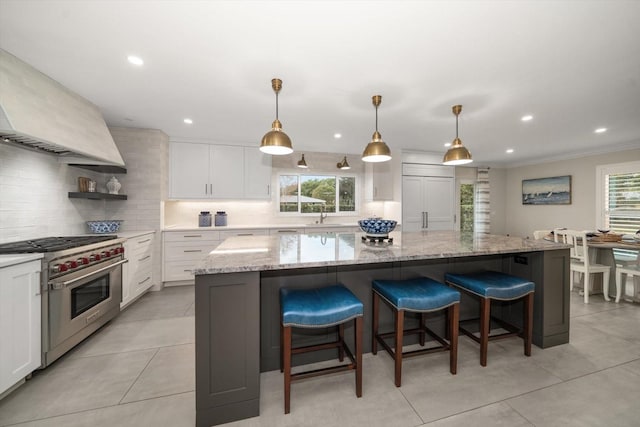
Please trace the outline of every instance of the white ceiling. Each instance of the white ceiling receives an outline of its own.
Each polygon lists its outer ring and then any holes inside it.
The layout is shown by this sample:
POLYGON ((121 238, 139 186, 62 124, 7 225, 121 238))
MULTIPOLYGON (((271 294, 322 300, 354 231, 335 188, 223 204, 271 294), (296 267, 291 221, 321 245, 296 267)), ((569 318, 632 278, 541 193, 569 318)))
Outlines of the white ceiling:
POLYGON ((375 131, 375 111, 370 98, 377 93, 383 97, 379 112, 379 132, 395 154, 402 149, 444 152, 443 144, 455 137, 454 104, 463 104, 459 136, 472 153, 476 165, 511 166, 549 159, 640 147, 640 1, 223 1, 133 0, 123 1, 0 0, 0 46, 96 104, 109 125, 161 129, 173 138, 257 145, 275 117, 275 98, 270 81, 274 76, 284 80, 279 99, 280 119, 297 152, 314 151, 360 154, 375 131), (125 58, 134 53, 146 61, 142 68, 132 67, 125 58), (529 113, 535 118, 526 124, 519 119, 529 113), (597 127, 608 127, 607 133, 594 134, 597 127), (194 120, 192 126, 182 123, 186 116, 194 120), (338 131, 344 136, 338 140, 332 136, 338 131))

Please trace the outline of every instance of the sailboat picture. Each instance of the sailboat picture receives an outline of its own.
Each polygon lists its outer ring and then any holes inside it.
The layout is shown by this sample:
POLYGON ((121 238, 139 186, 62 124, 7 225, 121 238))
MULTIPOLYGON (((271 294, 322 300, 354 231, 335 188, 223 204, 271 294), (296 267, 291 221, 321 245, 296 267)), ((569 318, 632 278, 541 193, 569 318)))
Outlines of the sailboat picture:
POLYGON ((571 175, 566 176, 550 177, 546 178, 528 179, 522 181, 522 204, 529 205, 544 205, 567 204, 571 204, 571 175))

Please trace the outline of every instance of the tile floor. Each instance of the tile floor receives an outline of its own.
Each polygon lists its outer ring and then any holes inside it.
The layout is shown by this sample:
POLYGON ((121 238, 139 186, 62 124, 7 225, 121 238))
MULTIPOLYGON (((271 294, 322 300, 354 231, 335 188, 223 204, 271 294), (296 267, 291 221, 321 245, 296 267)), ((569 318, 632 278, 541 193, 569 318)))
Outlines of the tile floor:
MULTIPOLYGON (((534 346, 532 358, 523 357, 521 340, 515 338, 491 343, 488 368, 479 367, 477 345, 464 336, 460 340, 458 376, 448 374, 448 355, 441 353, 409 359, 404 363, 402 388, 393 386, 393 365, 386 353, 364 356, 364 396, 360 399, 355 398, 352 372, 311 379, 294 384, 292 390, 292 413, 285 416, 282 409, 282 378, 280 372, 268 372, 261 376, 261 416, 229 424, 233 427, 274 426, 528 426, 637 426, 640 418, 640 308, 638 304, 606 302, 594 295, 589 305, 584 305, 580 296, 572 294, 571 343, 543 350, 534 346)), ((0 402, 0 426, 60 427, 91 426, 152 426, 191 427, 195 426, 194 393, 194 336, 193 287, 177 287, 147 294, 113 321, 46 370, 35 374, 32 379, 0 402)))

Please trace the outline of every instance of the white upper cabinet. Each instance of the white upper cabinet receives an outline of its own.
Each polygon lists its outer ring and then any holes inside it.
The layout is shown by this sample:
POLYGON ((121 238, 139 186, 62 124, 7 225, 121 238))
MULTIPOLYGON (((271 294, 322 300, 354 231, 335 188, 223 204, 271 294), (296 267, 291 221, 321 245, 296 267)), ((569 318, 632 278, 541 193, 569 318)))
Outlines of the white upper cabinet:
POLYGON ((392 200, 394 199, 393 188, 393 167, 392 162, 388 161, 387 162, 375 163, 365 163, 365 196, 366 200, 379 201, 392 200))
POLYGON ((403 163, 402 209, 402 231, 441 230, 453 230, 455 221, 454 213, 455 189, 455 169, 450 166, 403 163))
POLYGON ((272 167, 271 160, 271 155, 263 153, 258 148, 244 147, 244 186, 245 198, 258 199, 271 199, 271 171, 272 167))
POLYGON ((170 198, 206 198, 210 197, 209 172, 210 156, 209 151, 209 145, 205 144, 189 143, 171 143, 170 148, 170 198))
POLYGON ((270 157, 263 155, 257 147, 247 147, 184 142, 172 142, 170 153, 170 182, 169 197, 173 199, 270 199, 271 164, 270 157))

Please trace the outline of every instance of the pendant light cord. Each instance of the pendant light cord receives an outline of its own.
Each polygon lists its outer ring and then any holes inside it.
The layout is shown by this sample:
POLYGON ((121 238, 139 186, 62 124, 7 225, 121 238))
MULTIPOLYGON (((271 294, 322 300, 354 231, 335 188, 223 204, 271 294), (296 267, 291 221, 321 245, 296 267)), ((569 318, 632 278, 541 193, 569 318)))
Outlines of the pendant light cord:
POLYGON ((278 93, 276 90, 276 120, 278 120, 278 93))
POLYGON ((456 140, 458 137, 458 114, 456 114, 456 140))
POLYGON ((378 106, 375 107, 376 112, 375 129, 377 133, 378 131, 378 106))

